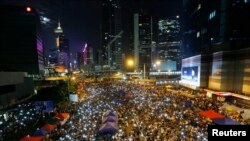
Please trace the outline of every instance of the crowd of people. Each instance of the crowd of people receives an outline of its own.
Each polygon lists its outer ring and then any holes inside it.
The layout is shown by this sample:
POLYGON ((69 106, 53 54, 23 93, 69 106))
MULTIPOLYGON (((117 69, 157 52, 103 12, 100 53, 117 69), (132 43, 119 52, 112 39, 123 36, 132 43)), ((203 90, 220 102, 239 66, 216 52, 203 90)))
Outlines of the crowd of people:
POLYGON ((22 130, 27 126, 36 122, 36 120, 40 117, 42 112, 36 108, 34 104, 30 103, 22 103, 0 114, 0 140, 3 140, 4 138, 13 137, 13 133, 14 134, 22 130))
MULTIPOLYGON (((140 141, 167 141, 207 141, 207 126, 212 122, 199 115, 199 111, 211 109, 217 112, 221 112, 220 108, 223 103, 216 102, 202 94, 197 92, 195 93, 186 89, 166 89, 165 87, 152 85, 146 87, 142 85, 132 84, 124 82, 109 82, 94 83, 86 83, 84 86, 88 96, 85 100, 77 103, 72 103, 66 112, 70 113, 70 118, 63 126, 59 126, 48 134, 46 140, 52 141, 56 140, 65 141, 103 140, 140 141), (118 128, 115 134, 99 134, 99 129, 101 125, 104 114, 105 112, 112 110, 116 112, 118 116, 118 128), (132 93, 133 97, 129 99, 125 99, 120 92, 122 91, 128 93, 132 93), (184 104, 188 101, 188 105, 184 104)), ((26 124, 25 119, 33 120, 32 118, 39 115, 39 111, 37 111, 33 108, 27 108, 20 113, 12 113, 9 119, 12 124, 9 123, 4 132, 10 133, 14 130, 20 129, 26 124)), ((237 120, 243 124, 248 124, 242 120, 237 120)), ((32 105, 30 104, 24 106, 30 107, 32 105)))
POLYGON ((211 109, 218 112, 221 105, 221 103, 215 102, 201 94, 198 94, 194 97, 188 97, 185 93, 189 94, 189 90, 181 89, 173 89, 169 90, 164 87, 153 86, 149 87, 121 82, 102 82, 104 83, 86 84, 85 86, 90 97, 84 101, 74 104, 69 108, 70 110, 71 117, 67 123, 63 127, 59 128, 53 133, 52 140, 63 140, 61 141, 72 140, 78 141, 87 140, 119 140, 126 141, 139 140, 143 141, 154 140, 164 141, 166 140, 171 141, 186 140, 190 141, 194 140, 203 141, 207 141, 207 126, 212 122, 199 115, 199 111, 211 109), (100 127, 104 113, 109 110, 113 110, 117 112, 118 116, 118 129, 115 135, 108 135, 104 136, 97 133, 100 127), (129 100, 122 99, 121 95, 119 93, 120 90, 133 93, 133 99, 129 100), (193 106, 185 106, 185 101, 190 101, 193 106))

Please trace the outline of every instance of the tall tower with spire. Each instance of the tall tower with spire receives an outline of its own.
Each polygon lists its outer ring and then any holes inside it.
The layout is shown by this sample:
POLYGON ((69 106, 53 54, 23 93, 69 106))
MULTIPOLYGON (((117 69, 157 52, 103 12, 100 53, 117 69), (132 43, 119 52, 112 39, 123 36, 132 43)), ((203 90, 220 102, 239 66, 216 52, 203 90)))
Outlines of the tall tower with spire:
POLYGON ((69 41, 65 36, 63 32, 63 30, 61 26, 60 20, 58 20, 58 24, 56 28, 55 27, 54 32, 56 37, 55 44, 58 51, 57 64, 57 65, 64 66, 67 70, 68 68, 69 61, 68 57, 70 53, 69 52, 69 41))

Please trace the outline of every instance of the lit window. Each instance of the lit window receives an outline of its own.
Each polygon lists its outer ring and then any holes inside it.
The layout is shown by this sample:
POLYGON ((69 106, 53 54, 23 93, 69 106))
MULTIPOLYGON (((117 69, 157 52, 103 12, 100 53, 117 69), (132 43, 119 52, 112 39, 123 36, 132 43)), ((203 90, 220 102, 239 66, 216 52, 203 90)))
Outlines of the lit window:
POLYGON ((200 36, 200 32, 197 32, 196 37, 199 38, 200 36))
POLYGON ((197 10, 201 9, 201 4, 198 4, 197 10))
POLYGON ((210 20, 216 16, 216 10, 212 11, 209 15, 209 20, 210 20))

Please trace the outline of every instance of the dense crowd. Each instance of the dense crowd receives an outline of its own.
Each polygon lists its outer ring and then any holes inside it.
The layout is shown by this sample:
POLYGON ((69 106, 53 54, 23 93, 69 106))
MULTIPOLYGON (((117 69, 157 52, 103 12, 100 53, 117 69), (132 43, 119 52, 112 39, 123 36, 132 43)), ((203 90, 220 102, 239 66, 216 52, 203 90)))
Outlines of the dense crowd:
MULTIPOLYGON (((207 125, 213 123, 199 115, 199 111, 211 109, 217 112, 221 112, 226 115, 227 113, 219 108, 223 103, 216 102, 200 93, 181 88, 174 89, 166 89, 166 87, 158 86, 147 86, 126 83, 124 82, 103 82, 101 83, 85 83, 85 89, 89 96, 83 101, 71 104, 67 111, 70 115, 69 119, 63 126, 59 126, 48 134, 45 139, 51 141, 58 140, 62 141, 107 140, 111 140, 132 141, 136 140, 141 141, 167 141, 165 140, 172 141, 207 141, 207 125), (118 128, 116 134, 99 134, 98 130, 101 126, 104 113, 113 109, 118 115, 118 128), (133 94, 133 98, 127 99, 120 93, 120 91, 133 94), (188 101, 188 105, 184 104, 188 101)), ((39 111, 36 111, 30 103, 25 105, 18 105, 23 109, 22 112, 12 112, 9 118, 4 130, 0 132, 13 133, 20 129, 28 123, 25 122, 35 119, 39 115, 39 111)), ((243 120, 237 117, 236 121, 246 124, 243 120)))
POLYGON ((156 86, 148 87, 120 82, 104 83, 92 84, 86 84, 87 91, 90 95, 89 99, 73 105, 69 108, 71 116, 70 120, 63 126, 54 131, 51 136, 50 140, 80 140, 121 140, 125 141, 140 140, 157 140, 162 141, 167 140, 172 141, 181 140, 186 140, 190 141, 194 140, 207 141, 207 125, 211 122, 199 115, 199 111, 210 109, 218 111, 221 104, 214 102, 210 99, 204 96, 188 97, 185 93, 189 94, 189 91, 184 89, 168 90, 164 87, 158 87, 156 86), (118 111, 118 129, 115 135, 106 136, 98 134, 98 129, 100 128, 102 119, 104 113, 110 110, 118 111), (128 92, 132 92, 134 98, 130 100, 123 99, 118 92, 121 90, 128 92), (187 107, 184 105, 185 101, 190 101, 193 105, 187 107))
POLYGON ((7 110, 0 114, 0 140, 2 140, 5 138, 7 138, 20 131, 24 129, 28 125, 36 123, 37 119, 40 117, 42 112, 36 108, 34 104, 30 103, 23 103, 14 107, 9 110, 7 110))

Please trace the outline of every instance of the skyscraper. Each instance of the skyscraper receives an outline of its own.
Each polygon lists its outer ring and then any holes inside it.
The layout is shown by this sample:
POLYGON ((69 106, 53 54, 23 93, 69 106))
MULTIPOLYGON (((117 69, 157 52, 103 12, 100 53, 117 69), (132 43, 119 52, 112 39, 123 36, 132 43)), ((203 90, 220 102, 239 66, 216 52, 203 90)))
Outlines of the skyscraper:
POLYGON ((56 47, 58 52, 57 61, 57 65, 60 65, 66 67, 64 68, 68 68, 69 64, 69 62, 68 58, 70 53, 69 52, 69 41, 65 36, 63 33, 63 29, 61 27, 60 21, 58 21, 58 25, 54 31, 56 38, 56 47))
MULTIPOLYGON (((103 64, 108 64, 108 45, 109 43, 114 37, 116 35, 122 30, 121 19, 121 10, 120 1, 118 0, 103 0, 102 5, 102 18, 101 31, 102 57, 100 64, 105 65, 103 64)), ((122 46, 121 40, 122 42, 121 38, 117 38, 114 43, 115 44, 111 44, 111 55, 109 59, 111 60, 111 66, 115 67, 116 69, 120 69, 122 64, 122 53, 121 44, 122 46)))
POLYGON ((0 13, 1 18, 0 27, 0 71, 14 71, 27 72, 30 74, 34 74, 38 75, 44 72, 44 55, 43 48, 40 31, 40 21, 37 13, 35 9, 31 7, 7 6, 0 6, 0 13))
POLYGON ((152 36, 152 17, 142 12, 139 14, 134 14, 134 52, 135 64, 135 68, 138 70, 142 70, 144 67, 145 64, 147 71, 151 66, 151 52, 152 36))
POLYGON ((162 63, 163 64, 168 62, 166 61, 173 61, 174 64, 169 63, 165 65, 174 65, 176 66, 175 69, 180 70, 180 48, 181 44, 180 31, 180 26, 179 19, 177 16, 176 18, 160 20, 158 22, 158 43, 157 50, 158 58, 162 63))

